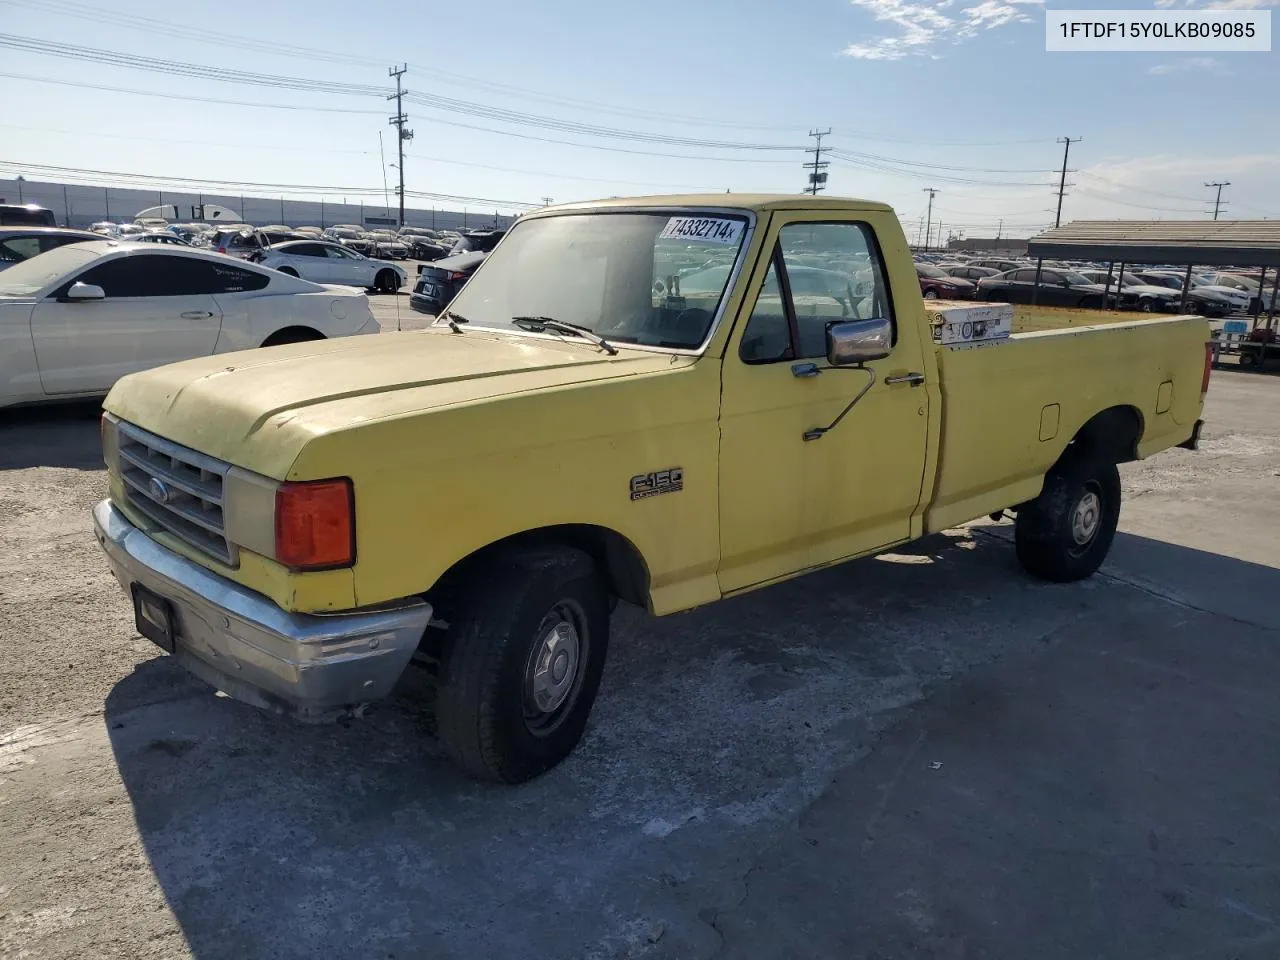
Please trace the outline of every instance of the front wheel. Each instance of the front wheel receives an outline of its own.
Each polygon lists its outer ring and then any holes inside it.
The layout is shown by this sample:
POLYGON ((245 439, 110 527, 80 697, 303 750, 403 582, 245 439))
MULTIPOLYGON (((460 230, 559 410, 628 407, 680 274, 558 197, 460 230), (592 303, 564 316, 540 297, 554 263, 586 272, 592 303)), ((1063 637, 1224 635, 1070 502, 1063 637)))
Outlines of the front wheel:
POLYGON ((1071 582, 1091 576, 1105 559, 1115 535, 1121 503, 1121 487, 1117 465, 1083 457, 1070 457, 1049 472, 1040 496, 1019 508, 1015 530, 1015 546, 1018 559, 1025 569, 1034 576, 1054 582, 1071 582))
POLYGON ((438 735, 450 758, 468 773, 480 779, 510 783, 524 782, 559 764, 580 742, 600 681, 607 652, 609 625, 609 595, 591 557, 567 546, 511 548, 472 572, 454 600, 444 599, 439 613, 447 623, 435 710, 438 735))
POLYGON ((923 299, 930 300, 935 300, 939 298, 939 294, 934 290, 927 290, 922 293, 923 299))

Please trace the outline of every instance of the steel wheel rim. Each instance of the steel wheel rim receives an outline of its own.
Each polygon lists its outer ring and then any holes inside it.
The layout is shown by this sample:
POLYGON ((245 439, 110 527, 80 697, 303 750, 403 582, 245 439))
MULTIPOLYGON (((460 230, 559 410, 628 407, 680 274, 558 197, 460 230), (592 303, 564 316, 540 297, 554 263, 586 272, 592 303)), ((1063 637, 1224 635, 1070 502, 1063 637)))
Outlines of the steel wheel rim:
POLYGON ((526 664, 523 687, 523 713, 527 730, 536 736, 546 736, 558 729, 572 710, 581 688, 589 646, 589 637, 584 610, 574 601, 564 600, 554 605, 539 624, 526 664))
POLYGON ((1074 545, 1073 554, 1078 555, 1084 552, 1094 540, 1101 525, 1102 515, 1102 498, 1095 484, 1090 484, 1077 502, 1071 516, 1071 532, 1074 545))

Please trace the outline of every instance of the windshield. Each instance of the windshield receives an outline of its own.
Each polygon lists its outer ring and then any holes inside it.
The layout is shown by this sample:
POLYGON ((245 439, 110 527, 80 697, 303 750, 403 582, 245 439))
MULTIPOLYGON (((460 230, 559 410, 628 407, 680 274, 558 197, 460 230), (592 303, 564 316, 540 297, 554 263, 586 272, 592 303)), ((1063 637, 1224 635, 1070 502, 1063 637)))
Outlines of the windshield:
POLYGON ((1063 271, 1059 271, 1060 276, 1072 284, 1089 284, 1093 282, 1081 274, 1069 271, 1063 271))
POLYGON ((940 268, 929 264, 916 264, 916 271, 918 276, 946 280, 952 279, 952 277, 940 268))
POLYGON ((614 341, 675 348, 697 348, 707 335, 746 237, 747 218, 743 215, 715 214, 696 216, 654 211, 644 212, 572 214, 523 220, 513 229, 450 305, 450 312, 478 327, 518 329, 512 317, 541 316, 579 325, 614 341))
POLYGON ((0 272, 0 296, 16 297, 29 296, 44 288, 61 276, 77 270, 101 255, 101 249, 87 249, 83 244, 68 244, 16 264, 0 272))

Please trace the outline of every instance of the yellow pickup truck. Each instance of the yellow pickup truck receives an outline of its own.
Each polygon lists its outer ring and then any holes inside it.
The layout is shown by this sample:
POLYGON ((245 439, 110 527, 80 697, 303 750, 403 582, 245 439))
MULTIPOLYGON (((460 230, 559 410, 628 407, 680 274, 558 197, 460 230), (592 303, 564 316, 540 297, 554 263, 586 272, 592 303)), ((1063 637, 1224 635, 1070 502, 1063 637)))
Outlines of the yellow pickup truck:
POLYGON ((447 310, 424 331, 298 344, 181 363, 124 377, 106 399, 102 438, 111 495, 93 510, 97 537, 133 604, 138 630, 227 694, 306 719, 322 719, 388 694, 411 663, 430 677, 438 734, 451 757, 472 775, 511 783, 528 779, 560 762, 580 741, 603 672, 612 606, 620 598, 659 615, 682 611, 912 540, 984 515, 1016 511, 1016 555, 1033 576, 1071 582, 1095 571, 1111 546, 1121 502, 1117 465, 1177 445, 1195 448, 1208 378, 1208 323, 1197 317, 1150 319, 958 343, 937 343, 899 220, 885 204, 830 197, 715 195, 611 200, 549 208, 521 217, 447 310))

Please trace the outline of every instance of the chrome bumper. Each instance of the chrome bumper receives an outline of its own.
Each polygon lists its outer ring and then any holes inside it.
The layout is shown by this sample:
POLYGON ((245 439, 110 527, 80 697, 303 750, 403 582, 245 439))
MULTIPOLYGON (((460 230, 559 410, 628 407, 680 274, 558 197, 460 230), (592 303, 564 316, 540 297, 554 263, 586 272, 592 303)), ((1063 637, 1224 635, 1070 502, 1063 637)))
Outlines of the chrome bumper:
POLYGON ((346 707, 387 696, 403 672, 427 627, 433 608, 418 599, 396 608, 328 615, 289 614, 263 596, 214 573, 158 544, 135 526, 106 499, 93 508, 94 530, 117 579, 128 593, 136 582, 171 602, 174 613, 175 657, 191 673, 235 698, 305 720, 324 720, 341 713, 346 707))

